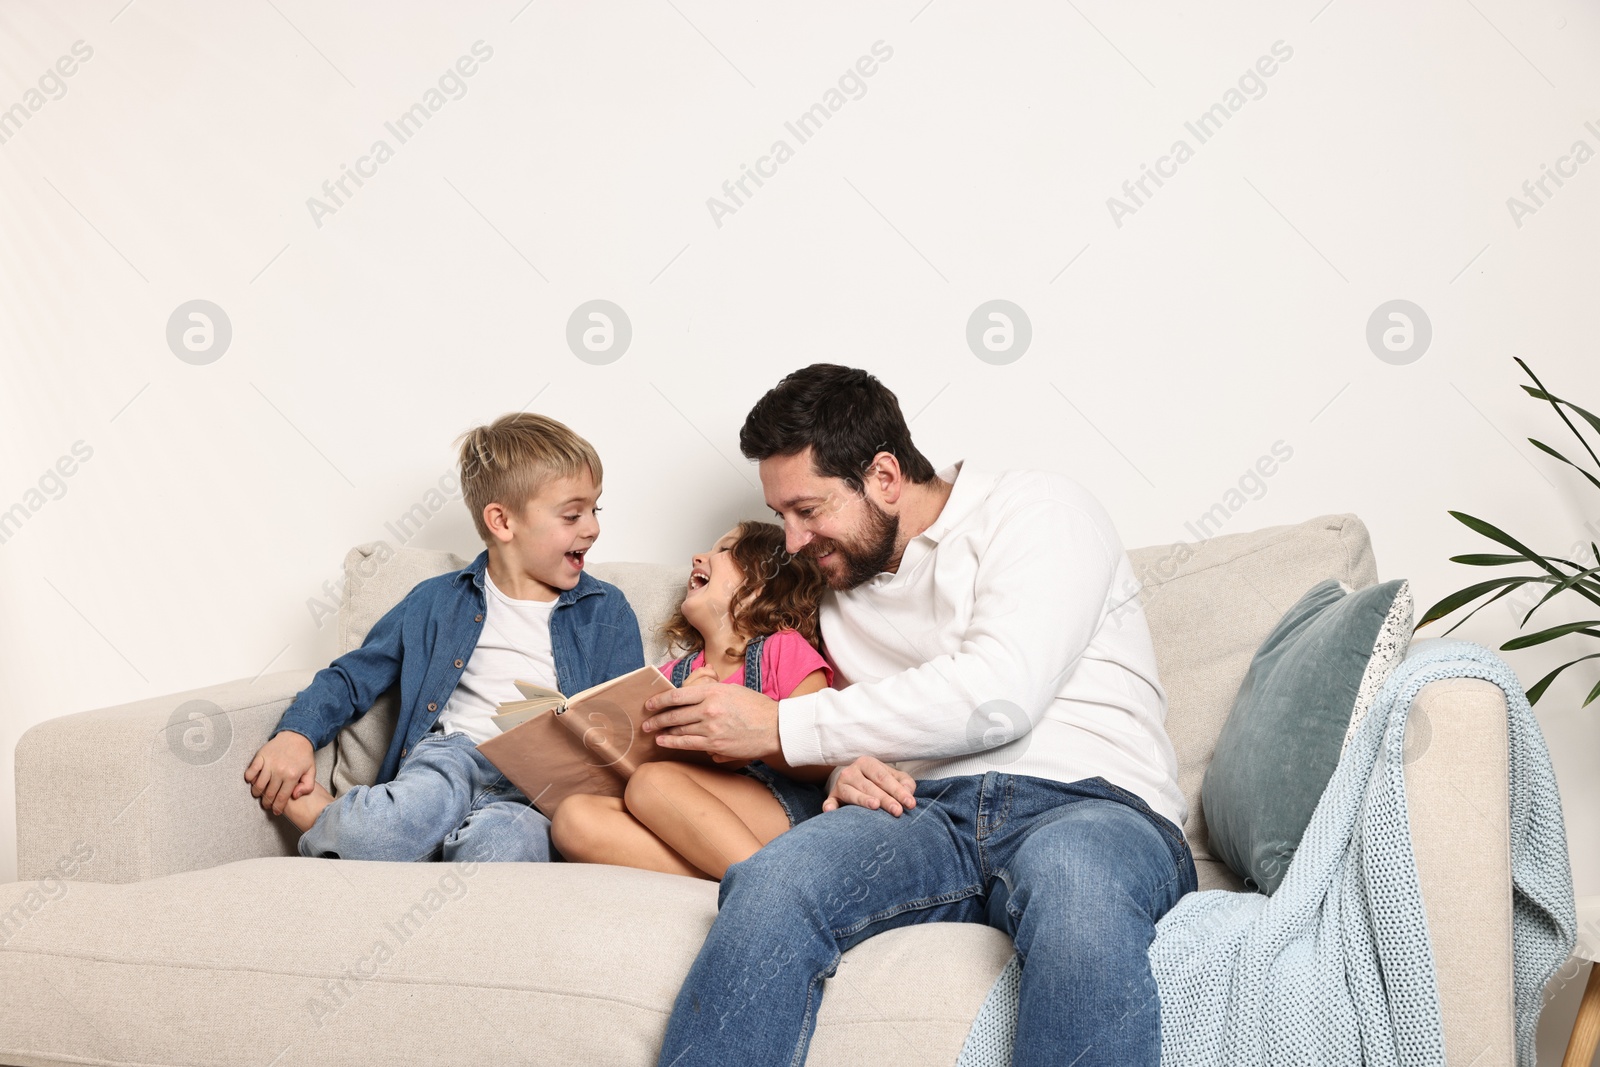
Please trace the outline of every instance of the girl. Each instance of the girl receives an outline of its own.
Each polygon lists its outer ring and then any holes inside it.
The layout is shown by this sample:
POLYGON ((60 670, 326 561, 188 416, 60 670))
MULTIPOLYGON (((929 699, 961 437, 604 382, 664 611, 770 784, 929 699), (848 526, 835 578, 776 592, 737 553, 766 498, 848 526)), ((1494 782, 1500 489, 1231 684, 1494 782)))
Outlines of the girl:
MULTIPOLYGON (((821 813, 828 766, 790 768, 776 756, 769 761, 730 762, 724 770, 664 759, 643 764, 629 779, 623 798, 578 794, 563 800, 552 821, 552 842, 567 860, 614 864, 720 880, 725 871, 800 821, 821 813)), ((786 553, 783 529, 769 522, 745 521, 723 535, 708 553, 694 555, 686 595, 676 615, 662 627, 671 644, 689 651, 659 668, 677 685, 742 684, 776 700, 813 692, 831 684, 832 670, 816 649, 818 601, 826 584, 815 560, 786 553)))

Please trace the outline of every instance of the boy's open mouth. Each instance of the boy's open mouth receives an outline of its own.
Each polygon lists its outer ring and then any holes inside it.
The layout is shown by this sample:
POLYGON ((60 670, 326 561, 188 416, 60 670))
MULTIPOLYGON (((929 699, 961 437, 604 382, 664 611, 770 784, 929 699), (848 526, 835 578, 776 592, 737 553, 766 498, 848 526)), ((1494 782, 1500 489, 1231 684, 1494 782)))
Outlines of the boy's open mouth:
POLYGON ((583 566, 584 556, 588 549, 566 552, 565 557, 576 568, 581 570, 583 566))

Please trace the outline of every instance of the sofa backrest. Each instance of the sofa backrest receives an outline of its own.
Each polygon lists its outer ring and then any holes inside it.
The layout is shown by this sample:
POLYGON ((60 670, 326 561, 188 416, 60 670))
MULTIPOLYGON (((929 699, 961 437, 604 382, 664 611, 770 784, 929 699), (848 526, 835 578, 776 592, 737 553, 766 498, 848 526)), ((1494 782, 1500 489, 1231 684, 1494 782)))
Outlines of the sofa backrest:
POLYGON ((1377 583, 1377 571, 1366 526, 1354 515, 1329 515, 1296 524, 1130 551, 1168 700, 1167 731, 1176 751, 1180 788, 1189 806, 1184 831, 1197 859, 1212 860, 1200 797, 1201 784, 1219 735, 1255 651, 1284 614, 1308 589, 1327 578, 1336 578, 1357 589, 1377 583))
MULTIPOLYGON (((1184 830, 1198 859, 1211 859, 1199 793, 1204 772, 1253 653, 1282 615, 1308 588, 1329 577, 1357 589, 1376 583, 1377 573, 1367 529, 1354 515, 1330 515, 1298 524, 1130 550, 1168 701, 1167 730, 1176 751, 1180 785, 1190 812, 1184 830)), ((465 566, 466 561, 448 552, 390 548, 375 542, 353 548, 346 558, 347 594, 340 613, 341 652, 358 647, 376 621, 418 581, 465 566)), ((623 590, 639 619, 647 663, 664 663, 671 653, 658 630, 680 604, 686 590, 688 564, 593 563, 591 573, 623 590)), ((336 742, 333 781, 336 791, 374 779, 396 722, 395 696, 390 692, 372 710, 345 729, 336 742)))

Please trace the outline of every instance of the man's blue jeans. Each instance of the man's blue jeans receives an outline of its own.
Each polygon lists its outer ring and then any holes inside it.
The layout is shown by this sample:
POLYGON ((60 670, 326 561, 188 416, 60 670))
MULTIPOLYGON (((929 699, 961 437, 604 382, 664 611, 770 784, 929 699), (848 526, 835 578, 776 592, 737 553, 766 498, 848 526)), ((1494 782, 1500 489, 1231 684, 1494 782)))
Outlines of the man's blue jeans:
POLYGON ((299 853, 309 857, 402 861, 550 861, 550 822, 479 751, 465 733, 428 733, 412 747, 392 781, 376 786, 355 786, 332 802, 300 840, 299 853))
MULTIPOLYGON (((1134 1066, 1159 1064, 1159 1001, 1147 954, 1157 920, 1197 884, 1193 861, 1180 829, 1132 794, 1097 778, 1068 783, 992 771, 917 782, 915 807, 900 816, 851 804, 803 822, 726 872, 719 891, 719 914, 676 999, 659 1062, 661 1067, 803 1065, 827 978, 834 974, 843 952, 879 932, 909 924, 947 921, 988 923, 1011 936, 1023 968, 1013 1065, 1134 1066)), ((917 997, 915 985, 894 995, 917 997)))

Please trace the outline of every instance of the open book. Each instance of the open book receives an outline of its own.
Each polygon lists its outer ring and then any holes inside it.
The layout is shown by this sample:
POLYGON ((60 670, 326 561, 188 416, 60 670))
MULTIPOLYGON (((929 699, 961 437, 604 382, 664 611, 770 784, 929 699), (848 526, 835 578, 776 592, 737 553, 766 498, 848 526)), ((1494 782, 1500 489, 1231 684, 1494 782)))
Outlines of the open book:
POLYGON ((739 767, 739 762, 718 763, 706 752, 661 747, 640 726, 647 716, 642 705, 651 697, 675 688, 656 666, 646 666, 568 697, 553 690, 520 681, 514 683, 525 699, 501 704, 493 720, 502 732, 477 748, 549 818, 564 798, 577 792, 622 797, 628 777, 643 763, 659 759, 673 759, 724 769, 739 767))

